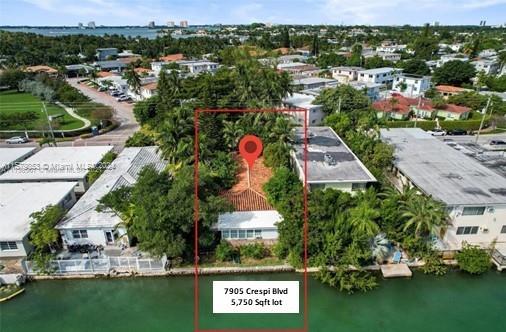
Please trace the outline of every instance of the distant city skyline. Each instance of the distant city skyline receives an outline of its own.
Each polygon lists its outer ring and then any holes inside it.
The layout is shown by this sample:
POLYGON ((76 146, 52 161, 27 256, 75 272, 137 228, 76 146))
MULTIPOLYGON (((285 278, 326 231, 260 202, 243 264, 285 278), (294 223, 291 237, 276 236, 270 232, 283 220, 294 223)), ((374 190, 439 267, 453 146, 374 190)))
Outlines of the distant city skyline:
POLYGON ((246 24, 256 22, 268 22, 280 24, 290 24, 401 25, 405 24, 420 25, 437 21, 442 25, 479 25, 480 21, 486 20, 488 25, 504 24, 506 20, 506 0, 420 0, 416 2, 409 0, 260 0, 255 1, 239 0, 170 0, 12 0, 0 0, 0 25, 25 26, 77 26, 79 22, 95 21, 97 26, 103 25, 107 26, 136 25, 145 26, 152 20, 158 25, 164 25, 169 21, 179 22, 187 20, 190 25, 217 24, 246 24))

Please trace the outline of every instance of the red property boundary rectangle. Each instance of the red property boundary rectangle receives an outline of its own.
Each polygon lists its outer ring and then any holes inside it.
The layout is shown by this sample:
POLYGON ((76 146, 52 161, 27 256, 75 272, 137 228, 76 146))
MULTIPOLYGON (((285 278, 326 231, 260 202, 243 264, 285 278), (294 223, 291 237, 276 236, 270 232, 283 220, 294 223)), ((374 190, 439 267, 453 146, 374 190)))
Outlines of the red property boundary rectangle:
POLYGON ((307 200, 308 196, 307 181, 307 147, 308 143, 307 126, 307 109, 294 109, 200 109, 196 109, 194 116, 194 156, 195 160, 194 165, 194 258, 194 332, 308 332, 308 283, 307 262, 308 256, 307 252, 308 226, 308 207, 307 200), (199 250, 198 239, 199 201, 198 197, 199 169, 199 117, 200 113, 259 113, 261 112, 286 113, 296 112, 300 112, 304 114, 304 150, 303 148, 304 160, 303 203, 304 207, 303 218, 304 218, 303 235, 304 246, 303 279, 304 302, 303 327, 298 329, 271 329, 267 328, 255 329, 236 329, 232 328, 220 329, 201 329, 199 322, 199 250))

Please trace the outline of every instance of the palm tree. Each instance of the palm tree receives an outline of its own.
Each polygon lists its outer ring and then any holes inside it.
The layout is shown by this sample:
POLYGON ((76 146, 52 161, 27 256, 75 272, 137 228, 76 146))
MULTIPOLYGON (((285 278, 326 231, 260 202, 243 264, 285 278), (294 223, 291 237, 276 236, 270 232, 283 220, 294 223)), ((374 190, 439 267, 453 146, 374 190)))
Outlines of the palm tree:
POLYGON ((376 221, 380 216, 380 212, 373 208, 366 202, 360 202, 358 205, 350 210, 350 224, 353 228, 353 232, 357 235, 365 235, 369 237, 375 236, 379 231, 379 227, 376 221))
POLYGON ((137 94, 141 93, 140 92, 141 84, 141 79, 139 75, 135 70, 136 69, 132 66, 131 66, 125 71, 124 75, 130 88, 137 94))
POLYGON ((237 148, 239 140, 245 133, 240 123, 236 121, 226 121, 224 122, 223 133, 223 138, 226 145, 229 149, 233 150, 237 148))
POLYGON ((407 201, 401 203, 403 212, 401 216, 406 219, 406 222, 403 229, 405 231, 414 227, 415 237, 426 236, 432 234, 436 234, 438 229, 445 230, 447 216, 442 204, 433 200, 432 198, 419 195, 407 201))
POLYGON ((296 125, 290 117, 282 116, 278 116, 275 121, 271 131, 268 138, 276 140, 281 143, 285 146, 291 146, 294 141, 294 129, 296 125))
POLYGON ((502 73, 504 68, 505 65, 506 67, 506 51, 503 51, 499 53, 498 58, 500 66, 500 70, 499 73, 502 73))

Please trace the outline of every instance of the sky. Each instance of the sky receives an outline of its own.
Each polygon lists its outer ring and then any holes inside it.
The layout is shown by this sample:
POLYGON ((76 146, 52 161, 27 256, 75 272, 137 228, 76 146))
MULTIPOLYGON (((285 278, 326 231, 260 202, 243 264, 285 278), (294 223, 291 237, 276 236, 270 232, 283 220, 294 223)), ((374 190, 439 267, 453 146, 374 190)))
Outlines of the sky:
POLYGON ((439 21, 441 25, 464 25, 471 24, 478 25, 481 20, 486 20, 489 25, 506 24, 506 0, 255 0, 115 0, 0 0, 0 25, 58 26, 62 25, 75 26, 80 22, 95 21, 97 25, 147 25, 149 21, 155 21, 157 25, 164 25, 168 21, 178 22, 187 19, 190 25, 223 23, 221 24, 246 24, 254 22, 266 22, 282 24, 337 24, 353 25, 357 24, 374 25, 421 25, 425 23, 439 21))

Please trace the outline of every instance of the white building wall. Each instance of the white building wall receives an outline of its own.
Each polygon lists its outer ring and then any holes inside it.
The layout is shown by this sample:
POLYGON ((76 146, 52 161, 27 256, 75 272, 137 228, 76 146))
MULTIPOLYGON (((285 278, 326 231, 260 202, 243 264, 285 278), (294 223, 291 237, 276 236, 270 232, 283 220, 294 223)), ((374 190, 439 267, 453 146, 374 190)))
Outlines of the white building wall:
POLYGON ((501 233, 503 226, 506 226, 506 204, 503 205, 487 206, 483 215, 462 215, 463 207, 461 206, 455 207, 450 214, 451 222, 443 239, 447 243, 451 250, 457 250, 461 248, 463 241, 473 245, 478 245, 485 248, 489 247, 494 242, 497 244, 506 244, 506 233, 501 233), (478 227, 477 234, 457 234, 457 228, 466 227, 478 227))
POLYGON ((17 247, 17 250, 1 250, 0 248, 0 258, 15 257, 23 257, 27 256, 30 252, 32 248, 31 244, 29 243, 28 236, 25 236, 22 240, 14 241, 8 241, 11 242, 15 242, 17 247))

